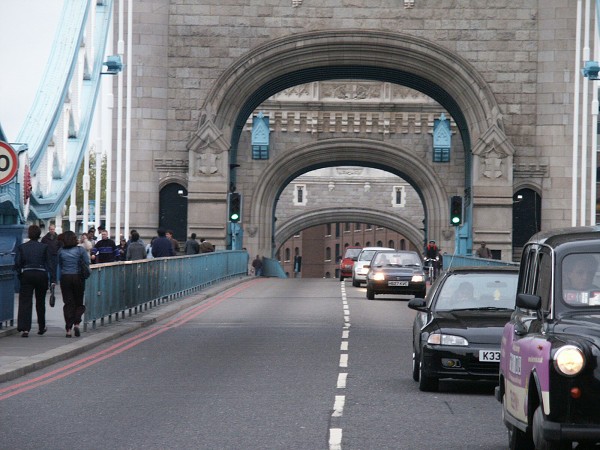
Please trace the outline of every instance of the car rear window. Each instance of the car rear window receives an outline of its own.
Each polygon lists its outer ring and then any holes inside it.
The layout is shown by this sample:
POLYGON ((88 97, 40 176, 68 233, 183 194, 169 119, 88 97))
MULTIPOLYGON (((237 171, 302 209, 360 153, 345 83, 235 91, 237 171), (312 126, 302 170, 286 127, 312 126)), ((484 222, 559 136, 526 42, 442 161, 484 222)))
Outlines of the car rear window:
POLYGON ((358 256, 362 249, 360 248, 348 248, 345 253, 344 258, 352 258, 358 256))

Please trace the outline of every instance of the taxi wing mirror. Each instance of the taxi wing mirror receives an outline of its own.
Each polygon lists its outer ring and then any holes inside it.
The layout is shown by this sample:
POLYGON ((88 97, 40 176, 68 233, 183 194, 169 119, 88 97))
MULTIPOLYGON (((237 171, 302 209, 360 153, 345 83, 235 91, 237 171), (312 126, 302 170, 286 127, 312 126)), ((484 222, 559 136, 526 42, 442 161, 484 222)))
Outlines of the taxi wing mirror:
POLYGON ((541 307, 541 297, 536 295, 522 293, 518 293, 516 300, 516 306, 523 309, 534 310, 539 310, 541 307))
POLYGON ((427 312, 426 302, 424 299, 420 298, 414 298, 409 301, 408 306, 409 308, 422 312, 427 312))
POLYGON ((363 268, 368 269, 372 266, 369 264, 365 264, 363 267, 363 268))

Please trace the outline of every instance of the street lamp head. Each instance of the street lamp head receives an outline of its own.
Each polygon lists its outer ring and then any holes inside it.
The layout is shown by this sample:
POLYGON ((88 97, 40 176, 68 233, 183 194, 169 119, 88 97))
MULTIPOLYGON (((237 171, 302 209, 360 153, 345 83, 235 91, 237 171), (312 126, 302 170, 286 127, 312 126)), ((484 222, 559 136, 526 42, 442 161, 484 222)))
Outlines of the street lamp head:
POLYGON ((123 65, 120 55, 113 55, 107 57, 107 61, 103 62, 103 65, 107 67, 107 72, 101 72, 101 74, 107 74, 114 75, 122 71, 123 65))

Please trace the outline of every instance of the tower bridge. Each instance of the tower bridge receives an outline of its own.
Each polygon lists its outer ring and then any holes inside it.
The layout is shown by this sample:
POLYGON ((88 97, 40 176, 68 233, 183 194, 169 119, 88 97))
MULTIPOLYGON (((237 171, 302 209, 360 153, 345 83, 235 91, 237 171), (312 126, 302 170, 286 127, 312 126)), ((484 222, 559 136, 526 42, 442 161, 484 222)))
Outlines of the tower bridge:
MULTIPOLYGON (((224 249, 231 243, 227 212, 228 195, 234 187, 243 197, 242 244, 252 254, 273 255, 276 243, 300 224, 298 215, 287 224, 274 221, 281 197, 292 180, 315 169, 343 166, 382 169, 402 179, 414 192, 422 212, 411 218, 398 213, 385 220, 406 232, 411 241, 434 238, 461 253, 469 253, 475 242, 484 240, 506 259, 512 259, 516 243, 513 218, 544 229, 595 222, 595 151, 587 148, 593 116, 582 106, 590 103, 598 87, 580 73, 576 55, 581 45, 590 57, 590 41, 576 42, 577 31, 583 24, 576 5, 559 0, 512 2, 498 0, 442 2, 416 0, 405 7, 397 0, 363 4, 325 1, 315 5, 295 1, 223 3, 219 1, 153 0, 143 1, 79 0, 65 6, 48 68, 52 81, 32 109, 44 121, 27 121, 16 142, 29 146, 33 184, 30 211, 18 208, 22 199, 9 198, 8 188, 0 191, 0 201, 22 211, 17 221, 62 221, 68 196, 89 215, 89 198, 72 198, 75 168, 88 165, 89 152, 108 156, 105 190, 106 213, 98 203, 94 221, 105 220, 112 234, 127 234, 131 226, 149 237, 160 224, 177 229, 179 239, 193 231, 224 249), (431 128, 442 112, 451 122, 452 141, 448 161, 433 160, 431 128), (261 111, 270 119, 268 159, 255 159, 249 123, 261 111), (456 228, 449 225, 449 197, 462 196, 465 206, 464 223, 456 228), (541 203, 542 216, 532 219, 515 204, 517 194, 528 197, 520 205, 541 203), (111 55, 121 56, 124 71, 100 78, 111 55), (61 62, 70 70, 53 71, 61 62), (104 131, 95 133, 92 120, 104 131), (108 84, 108 94, 100 94, 103 85, 108 84)), ((359 220, 358 203, 306 215, 308 220, 359 220)), ((385 219, 381 207, 363 213, 385 219)))

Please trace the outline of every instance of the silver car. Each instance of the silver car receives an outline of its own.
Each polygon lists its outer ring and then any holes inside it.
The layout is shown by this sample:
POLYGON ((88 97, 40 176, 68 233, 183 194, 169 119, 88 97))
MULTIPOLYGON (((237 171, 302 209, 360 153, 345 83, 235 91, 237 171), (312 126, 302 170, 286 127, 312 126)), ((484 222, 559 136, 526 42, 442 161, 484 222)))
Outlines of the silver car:
POLYGON ((352 286, 359 287, 361 283, 366 283, 366 276, 370 268, 365 268, 364 266, 370 263, 371 260, 377 251, 386 250, 394 250, 393 248, 385 247, 366 247, 363 248, 354 264, 352 278, 352 286))

